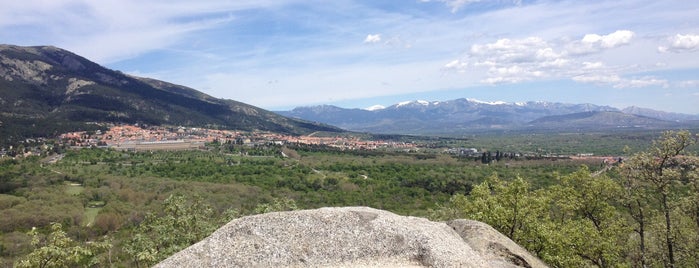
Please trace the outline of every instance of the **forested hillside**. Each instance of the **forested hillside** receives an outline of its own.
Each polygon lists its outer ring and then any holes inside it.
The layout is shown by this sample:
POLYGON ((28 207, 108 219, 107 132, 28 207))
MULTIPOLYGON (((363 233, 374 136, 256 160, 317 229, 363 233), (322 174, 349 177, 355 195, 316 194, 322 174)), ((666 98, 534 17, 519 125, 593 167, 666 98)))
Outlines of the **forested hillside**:
POLYGON ((100 129, 99 123, 136 123, 154 125, 175 125, 242 130, 260 130, 299 135, 316 131, 341 132, 337 128, 284 117, 257 107, 232 100, 215 98, 193 89, 157 80, 130 76, 118 71, 108 69, 71 52, 51 46, 27 47, 7 45, 0 45, 0 110, 0 147, 30 138, 43 137, 54 137, 59 134, 72 131, 100 129))

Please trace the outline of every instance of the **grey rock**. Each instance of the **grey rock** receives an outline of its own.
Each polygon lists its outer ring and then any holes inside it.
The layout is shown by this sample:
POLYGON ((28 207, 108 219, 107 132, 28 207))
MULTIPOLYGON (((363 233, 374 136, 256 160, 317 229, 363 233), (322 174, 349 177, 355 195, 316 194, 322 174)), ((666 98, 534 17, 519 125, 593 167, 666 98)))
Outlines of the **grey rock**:
POLYGON ((487 224, 481 222, 470 220, 460 219, 447 222, 447 225, 451 226, 471 248, 478 252, 491 266, 498 267, 525 267, 532 268, 549 267, 540 260, 532 255, 525 249, 487 224))
POLYGON ((484 254, 470 245, 451 227, 445 223, 433 222, 423 218, 401 216, 385 211, 364 207, 344 207, 286 212, 277 212, 244 217, 232 221, 216 231, 209 237, 187 248, 156 265, 155 267, 425 267, 517 267, 509 263, 500 262, 502 254, 484 254))

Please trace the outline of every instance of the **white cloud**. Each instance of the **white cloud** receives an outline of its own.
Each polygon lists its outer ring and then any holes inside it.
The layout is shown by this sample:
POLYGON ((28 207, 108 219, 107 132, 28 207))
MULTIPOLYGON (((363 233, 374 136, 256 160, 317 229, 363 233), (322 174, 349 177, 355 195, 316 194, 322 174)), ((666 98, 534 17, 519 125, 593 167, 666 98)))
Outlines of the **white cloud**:
POLYGON ((398 36, 384 36, 380 34, 368 34, 365 38, 363 42, 365 44, 381 44, 387 47, 394 48, 408 49, 412 48, 412 44, 398 36))
POLYGON ((377 43, 381 41, 381 35, 379 34, 368 34, 365 39, 364 42, 365 43, 377 43))
POLYGON ((213 0, 209 1, 163 0, 142 1, 132 0, 105 0, 101 1, 79 0, 27 0, 25 1, 7 1, 0 10, 0 33, 16 27, 29 29, 23 34, 32 33, 26 37, 30 40, 41 40, 40 43, 17 44, 28 45, 49 44, 68 49, 99 63, 106 64, 133 57, 153 50, 167 48, 201 30, 216 28, 234 20, 233 14, 238 11, 284 4, 292 0, 275 2, 266 0, 254 1, 243 0, 237 1, 213 0))
POLYGON ((599 69, 604 67, 606 65, 603 63, 598 61, 596 62, 583 62, 583 69, 599 69))
POLYGON ((445 64, 443 68, 449 70, 455 70, 459 72, 463 72, 468 67, 468 63, 467 62, 463 62, 459 60, 454 60, 450 62, 446 64, 445 64))
POLYGON ((666 46, 659 46, 657 51, 664 52, 669 52, 667 51, 676 52, 690 52, 695 51, 699 49, 699 35, 689 34, 684 35, 678 34, 668 39, 670 45, 666 46))
POLYGON ((660 86, 666 89, 669 85, 669 82, 664 79, 659 79, 651 77, 642 77, 644 78, 630 79, 626 79, 613 86, 616 88, 636 88, 656 86, 660 86))
POLYGON ((602 74, 596 73, 594 74, 585 74, 579 75, 572 77, 572 81, 573 80, 577 82, 589 83, 593 83, 600 84, 598 83, 609 84, 616 84, 623 80, 616 74, 602 74))
POLYGON ((492 61, 499 64, 506 63, 517 64, 538 61, 554 60, 562 55, 554 52, 552 48, 543 40, 537 37, 531 37, 522 39, 500 39, 493 43, 485 44, 476 44, 472 45, 469 54, 473 57, 480 60, 477 61, 478 64, 492 65, 492 61))
POLYGON ((609 85, 615 88, 638 88, 655 86, 668 87, 669 83, 667 80, 654 78, 655 77, 646 77, 627 79, 615 74, 591 73, 593 74, 584 74, 573 77, 572 78, 573 81, 585 83, 589 83, 601 85, 609 85))
POLYGON ((564 53, 558 51, 548 42, 538 37, 528 37, 520 39, 511 39, 505 38, 499 39, 492 43, 480 44, 476 44, 472 45, 465 59, 452 61, 445 66, 445 68, 465 72, 467 68, 480 68, 487 67, 487 77, 480 81, 487 84, 506 83, 514 83, 536 79, 549 77, 556 74, 558 70, 570 64, 570 61, 564 53))
POLYGON ((614 32, 607 35, 602 36, 595 34, 589 34, 585 35, 581 41, 584 43, 595 45, 598 45, 603 48, 611 48, 630 43, 629 42, 634 35, 633 31, 623 30, 619 30, 614 32))
MULTIPOLYGON (((657 86, 668 87, 668 80, 651 77, 630 78, 624 77, 623 73, 643 67, 631 65, 611 65, 599 59, 609 59, 609 56, 603 57, 597 56, 605 53, 604 50, 619 47, 630 43, 635 33, 625 30, 619 30, 606 35, 589 34, 578 40, 568 41, 564 38, 546 40, 540 37, 529 37, 517 39, 501 38, 491 43, 473 44, 463 58, 451 61, 443 67, 448 70, 454 70, 462 73, 483 72, 487 75, 479 81, 486 84, 517 83, 528 81, 536 81, 546 79, 569 79, 576 82, 593 84, 618 88, 636 88, 657 86), (576 48, 571 53, 571 47, 576 48)), ((647 68, 656 68, 655 64, 647 68)))
POLYGON ((544 77, 544 72, 539 70, 535 70, 524 68, 520 66, 515 65, 508 67, 490 68, 489 73, 492 76, 481 81, 487 84, 512 83, 516 83, 529 80, 533 78, 540 77, 544 77))
POLYGON ((550 60, 555 60, 559 59, 563 55, 560 53, 556 53, 552 48, 548 47, 545 48, 541 49, 540 49, 536 51, 536 57, 537 59, 550 60))
POLYGON ((579 41, 573 42, 568 45, 568 52, 575 54, 582 54, 598 52, 605 49, 609 49, 629 44, 635 33, 628 30, 618 30, 614 32, 606 35, 591 34, 587 34, 579 41))
POLYGON ((699 80, 686 80, 682 81, 678 81, 674 84, 678 87, 683 88, 695 88, 699 87, 699 80))
POLYGON ((557 58, 550 61, 545 61, 540 63, 540 67, 545 68, 562 68, 568 65, 571 61, 568 59, 561 58, 557 58))

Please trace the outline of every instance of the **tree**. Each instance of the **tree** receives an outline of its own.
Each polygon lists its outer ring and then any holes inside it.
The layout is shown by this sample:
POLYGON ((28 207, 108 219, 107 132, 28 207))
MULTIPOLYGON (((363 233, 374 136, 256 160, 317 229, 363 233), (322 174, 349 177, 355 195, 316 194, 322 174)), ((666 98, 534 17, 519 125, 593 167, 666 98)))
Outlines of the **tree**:
POLYGON ((683 158, 682 154, 684 150, 695 142, 690 132, 686 131, 673 132, 668 130, 659 140, 654 141, 649 150, 635 154, 625 162, 623 170, 627 192, 627 200, 626 205, 637 225, 637 232, 640 236, 641 265, 646 265, 646 228, 649 218, 647 212, 656 208, 662 216, 664 228, 662 236, 664 240, 664 264, 668 267, 676 267, 676 249, 677 245, 675 239, 677 235, 674 224, 677 219, 672 215, 673 211, 680 202, 678 202, 689 194, 688 187, 696 178, 682 166, 683 158))
POLYGON ((99 260, 98 255, 111 248, 111 243, 108 241, 81 243, 75 241, 68 237, 64 231, 60 223, 51 223, 51 233, 44 238, 35 227, 28 233, 32 238, 31 243, 34 248, 32 252, 20 259, 15 263, 15 267, 91 267, 99 264, 99 260))
POLYGON ((163 214, 149 213, 144 220, 135 229, 132 238, 126 244, 124 249, 127 254, 131 256, 134 265, 138 267, 150 266, 199 241, 210 234, 219 226, 219 222, 215 219, 213 209, 199 198, 195 198, 191 201, 181 194, 173 194, 164 201, 163 214))
POLYGON ((482 183, 473 187, 469 196, 457 194, 452 197, 450 204, 456 212, 456 217, 473 219, 487 223, 511 239, 536 253, 547 246, 543 246, 545 238, 540 235, 547 233, 542 230, 547 227, 540 221, 547 214, 545 200, 539 195, 530 191, 528 183, 520 177, 507 181, 501 180, 497 174, 493 174, 482 183))
POLYGON ((605 176, 592 176, 588 168, 584 166, 577 171, 569 175, 560 178, 559 183, 545 190, 550 197, 550 214, 555 229, 563 235, 558 238, 565 247, 571 249, 570 253, 574 255, 577 262, 574 266, 588 266, 588 262, 598 267, 615 267, 623 263, 626 255, 627 234, 630 230, 620 211, 616 208, 618 196, 622 194, 622 188, 617 182, 605 176))
POLYGON ((557 267, 583 267, 587 266, 614 267, 621 265, 625 261, 628 227, 621 214, 616 208, 616 200, 622 189, 616 182, 605 176, 593 177, 585 166, 577 171, 558 179, 558 184, 547 188, 531 191, 526 180, 519 177, 505 181, 494 175, 488 178, 482 183, 474 187, 469 196, 457 194, 453 196, 449 205, 443 208, 438 216, 452 218, 463 217, 485 222, 538 256, 547 263, 557 267))
POLYGON ((254 214, 259 214, 273 212, 298 210, 295 200, 288 198, 274 198, 271 202, 267 203, 258 204, 253 211, 254 214))

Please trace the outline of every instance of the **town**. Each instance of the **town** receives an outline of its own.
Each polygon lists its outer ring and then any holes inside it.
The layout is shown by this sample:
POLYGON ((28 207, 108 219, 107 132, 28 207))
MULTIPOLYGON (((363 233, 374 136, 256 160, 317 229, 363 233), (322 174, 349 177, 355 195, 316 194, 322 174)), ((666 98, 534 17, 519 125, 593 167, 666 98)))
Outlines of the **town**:
POLYGON ((99 148, 136 152, 191 150, 209 150, 211 145, 220 144, 252 149, 273 146, 312 146, 344 151, 362 150, 367 151, 380 150, 398 152, 426 152, 447 154, 460 158, 471 158, 484 163, 498 162, 502 159, 595 159, 606 164, 619 162, 618 157, 612 156, 597 156, 591 153, 562 154, 534 152, 504 152, 482 148, 463 147, 453 144, 447 145, 425 140, 400 141, 385 139, 372 140, 365 135, 356 134, 319 133, 297 136, 261 131, 243 131, 200 128, 177 126, 159 126, 119 124, 104 124, 101 130, 72 132, 61 134, 54 139, 44 138, 26 139, 18 145, 0 149, 0 158, 9 157, 19 157, 61 155, 66 149, 99 148))
POLYGON ((54 139, 44 138, 26 139, 18 145, 0 149, 0 158, 59 155, 67 149, 98 148, 137 152, 152 151, 207 150, 207 145, 216 144, 231 144, 245 148, 256 148, 268 146, 315 146, 345 151, 360 150, 369 151, 378 150, 408 152, 423 152, 442 153, 461 158, 473 158, 484 163, 498 161, 502 158, 513 159, 570 159, 597 159, 606 163, 616 162, 616 157, 606 156, 596 156, 592 153, 560 154, 529 152, 510 152, 490 151, 484 148, 479 149, 475 148, 444 145, 437 145, 433 142, 421 140, 404 141, 369 139, 365 136, 349 134, 328 135, 328 133, 312 133, 308 135, 297 136, 261 131, 245 131, 210 129, 178 126, 159 126, 119 124, 104 124, 102 130, 72 132, 61 134, 54 139))
POLYGON ((52 144, 47 143, 47 139, 26 139, 20 147, 0 148, 0 156, 24 156, 41 155, 51 151, 57 152, 58 148, 109 148, 127 151, 185 150, 205 149, 208 143, 233 144, 251 147, 269 145, 285 145, 289 144, 326 146, 342 150, 363 150, 392 149, 408 151, 419 149, 419 145, 414 143, 383 140, 368 140, 349 135, 339 136, 321 136, 316 133, 302 136, 293 136, 270 132, 256 131, 251 132, 174 126, 152 126, 119 124, 121 125, 108 125, 105 130, 70 132, 59 135, 56 142, 52 144))
POLYGON ((71 146, 86 147, 93 147, 98 146, 117 149, 141 151, 146 150, 170 150, 202 148, 206 143, 232 143, 249 146, 273 144, 279 145, 290 144, 325 145, 331 147, 351 150, 360 149, 371 150, 381 148, 390 148, 413 149, 417 146, 411 143, 386 141, 372 141, 362 140, 356 137, 333 136, 329 137, 309 135, 303 136, 294 136, 268 132, 246 132, 230 130, 221 130, 200 128, 152 126, 148 127, 141 127, 137 125, 114 125, 104 132, 98 130, 92 134, 81 132, 67 133, 60 136, 61 140, 72 141, 71 146))

